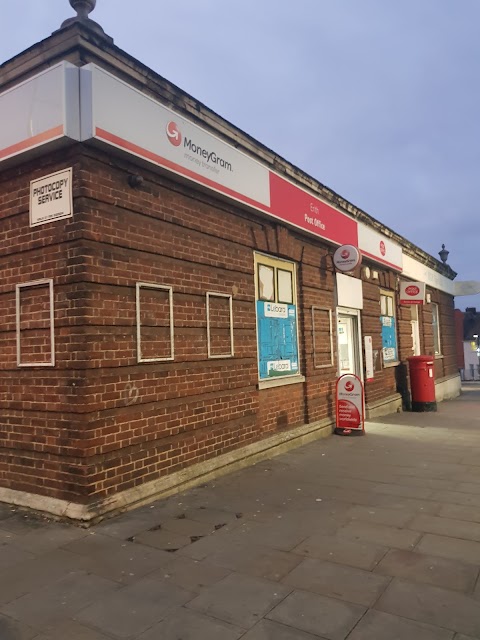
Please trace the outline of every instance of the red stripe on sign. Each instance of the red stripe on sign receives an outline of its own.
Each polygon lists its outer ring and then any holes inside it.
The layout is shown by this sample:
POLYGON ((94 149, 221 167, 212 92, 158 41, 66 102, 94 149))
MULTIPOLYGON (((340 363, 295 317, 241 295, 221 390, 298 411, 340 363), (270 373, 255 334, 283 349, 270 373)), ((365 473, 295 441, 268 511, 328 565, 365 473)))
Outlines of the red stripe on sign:
POLYGON ((372 254, 368 252, 363 249, 361 249, 361 251, 362 255, 366 256, 372 259, 377 262, 381 263, 394 269, 401 272, 403 271, 403 270, 402 266, 396 265, 376 255, 372 254))
POLYGON ((1 150, 0 151, 0 160, 18 153, 24 151, 61 136, 65 132, 62 124, 47 131, 14 144, 1 150))
POLYGON ((357 222, 310 194, 270 171, 270 191, 271 203, 269 207, 180 165, 136 144, 126 140, 97 126, 95 132, 96 137, 119 148, 127 151, 227 196, 252 207, 275 218, 280 219, 310 233, 331 241, 337 244, 351 244, 357 247, 358 243, 357 222))
POLYGON ((270 173, 271 207, 272 214, 305 230, 340 245, 347 244, 358 246, 358 229, 357 222, 319 199, 276 174, 270 173))
POLYGON ((269 210, 266 206, 244 195, 179 165, 142 147, 128 141, 99 127, 96 127, 95 136, 119 148, 124 149, 165 168, 169 169, 194 181, 210 188, 263 211, 268 212, 269 210))

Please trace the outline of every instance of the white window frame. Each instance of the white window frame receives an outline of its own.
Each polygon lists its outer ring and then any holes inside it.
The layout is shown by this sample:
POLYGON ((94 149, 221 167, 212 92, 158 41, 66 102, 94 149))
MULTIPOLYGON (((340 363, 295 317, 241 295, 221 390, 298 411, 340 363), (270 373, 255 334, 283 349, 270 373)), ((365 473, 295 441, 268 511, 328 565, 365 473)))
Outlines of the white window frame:
POLYGON ((136 324, 137 346, 137 363, 148 363, 170 361, 174 361, 174 324, 173 301, 173 288, 169 286, 146 282, 136 282, 136 324), (140 297, 142 289, 168 291, 169 297, 170 338, 171 348, 171 355, 166 357, 144 358, 142 356, 141 341, 141 304, 140 297))
POLYGON ((312 321, 313 343, 314 369, 319 369, 328 368, 334 366, 334 357, 333 334, 333 326, 332 311, 330 308, 318 306, 313 305, 311 309, 312 311, 312 321), (315 311, 321 311, 328 312, 329 318, 329 326, 330 348, 330 364, 317 364, 316 359, 315 329, 315 311))
POLYGON ((438 303, 432 303, 432 318, 433 340, 433 348, 435 356, 441 356, 442 354, 441 336, 440 325, 440 314, 439 307, 438 303), (438 344, 438 351, 436 350, 435 345, 435 336, 438 344), (435 311, 436 313, 436 324, 434 321, 435 311), (434 331, 436 327, 436 332, 434 331))
POLYGON ((206 292, 206 304, 207 326, 207 342, 208 358, 213 359, 221 359, 234 357, 234 344, 233 321, 233 299, 232 295, 213 292, 206 292), (210 298, 219 298, 228 299, 229 303, 230 340, 230 353, 226 354, 211 354, 211 341, 210 318, 210 298))
MULTIPOLYGON (((255 293, 255 308, 258 301, 267 301, 259 296, 260 283, 259 278, 259 265, 274 267, 274 273, 276 269, 290 270, 292 272, 293 306, 295 306, 297 311, 296 324, 296 331, 298 366, 298 371, 292 374, 270 379, 266 378, 261 378, 259 369, 260 359, 260 348, 258 340, 258 318, 256 313, 257 368, 258 366, 258 388, 261 389, 305 382, 305 378, 301 373, 301 352, 299 338, 299 309, 297 283, 297 270, 298 266, 295 261, 276 257, 270 254, 259 252, 254 252, 254 271, 255 293)), ((277 302, 278 288, 278 279, 274 276, 274 302, 277 302)))
POLYGON ((41 279, 16 285, 16 343, 17 367, 55 367, 55 338, 54 315, 54 302, 53 279, 41 279), (21 290, 29 288, 45 287, 46 285, 49 289, 49 305, 50 327, 50 346, 51 356, 49 361, 45 362, 21 362, 21 290))
POLYGON ((416 356, 421 354, 421 342, 420 333, 419 314, 418 309, 420 305, 410 305, 410 311, 411 317, 410 322, 412 333, 412 355, 416 356), (418 340, 418 353, 416 352, 415 345, 416 340, 418 340))

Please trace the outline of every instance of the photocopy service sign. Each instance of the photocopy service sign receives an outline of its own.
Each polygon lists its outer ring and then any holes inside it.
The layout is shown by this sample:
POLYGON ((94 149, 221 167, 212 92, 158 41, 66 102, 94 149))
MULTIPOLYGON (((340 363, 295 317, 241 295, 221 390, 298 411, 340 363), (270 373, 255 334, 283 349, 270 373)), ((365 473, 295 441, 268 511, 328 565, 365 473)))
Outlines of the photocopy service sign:
POLYGON ((73 213, 72 192, 72 167, 41 178, 30 183, 30 226, 35 226, 65 218, 72 217, 73 213))

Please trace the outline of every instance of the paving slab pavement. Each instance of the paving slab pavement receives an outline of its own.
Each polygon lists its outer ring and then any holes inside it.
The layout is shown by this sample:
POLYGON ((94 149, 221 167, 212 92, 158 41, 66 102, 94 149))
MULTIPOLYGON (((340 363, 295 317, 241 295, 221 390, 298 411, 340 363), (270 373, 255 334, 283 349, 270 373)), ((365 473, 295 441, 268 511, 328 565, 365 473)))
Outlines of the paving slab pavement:
POLYGON ((114 517, 86 530, 0 504, 0 640, 456 640, 480 639, 480 410, 480 385, 467 385, 461 398, 439 404, 438 413, 391 415, 368 424, 365 438, 332 438, 312 443, 177 495, 114 517))

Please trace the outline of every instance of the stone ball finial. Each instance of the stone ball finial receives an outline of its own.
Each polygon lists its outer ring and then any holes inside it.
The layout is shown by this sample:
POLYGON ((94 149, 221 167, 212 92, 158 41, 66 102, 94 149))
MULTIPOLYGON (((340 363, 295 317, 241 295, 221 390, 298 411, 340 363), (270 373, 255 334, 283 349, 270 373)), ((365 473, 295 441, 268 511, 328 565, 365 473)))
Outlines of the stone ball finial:
POLYGON ((92 12, 96 5, 96 0, 70 0, 70 4, 77 13, 77 17, 81 19, 88 19, 88 14, 92 12))
POLYGON ((89 14, 96 8, 96 0, 69 0, 70 5, 77 13, 77 15, 64 21, 61 26, 61 29, 68 27, 73 24, 78 23, 87 27, 98 35, 100 35, 107 39, 113 43, 113 39, 106 35, 101 26, 89 18, 89 14))

